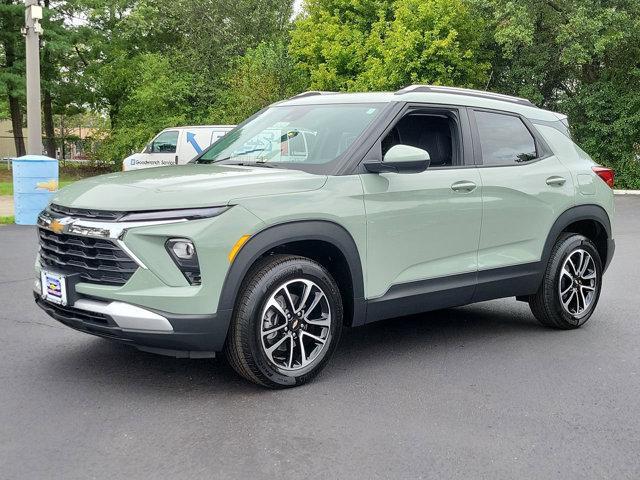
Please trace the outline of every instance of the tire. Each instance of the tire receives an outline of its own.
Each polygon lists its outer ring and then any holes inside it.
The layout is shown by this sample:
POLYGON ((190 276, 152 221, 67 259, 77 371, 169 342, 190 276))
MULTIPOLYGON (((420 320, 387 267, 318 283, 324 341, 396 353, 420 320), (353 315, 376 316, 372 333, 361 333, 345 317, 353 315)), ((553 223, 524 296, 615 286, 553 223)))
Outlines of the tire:
POLYGON ((588 321, 595 309, 600 295, 603 271, 601 258, 593 242, 582 235, 571 233, 563 233, 554 246, 540 287, 537 293, 529 299, 530 308, 539 322, 545 326, 561 329, 573 329, 581 326, 588 321), (580 273, 583 267, 584 271, 580 273))
POLYGON ((334 279, 322 265, 308 258, 289 255, 271 255, 260 260, 251 268, 242 284, 236 304, 226 342, 225 352, 231 366, 245 379, 269 388, 286 388, 301 385, 315 377, 327 363, 336 348, 342 330, 343 316, 343 305, 339 289, 334 279))

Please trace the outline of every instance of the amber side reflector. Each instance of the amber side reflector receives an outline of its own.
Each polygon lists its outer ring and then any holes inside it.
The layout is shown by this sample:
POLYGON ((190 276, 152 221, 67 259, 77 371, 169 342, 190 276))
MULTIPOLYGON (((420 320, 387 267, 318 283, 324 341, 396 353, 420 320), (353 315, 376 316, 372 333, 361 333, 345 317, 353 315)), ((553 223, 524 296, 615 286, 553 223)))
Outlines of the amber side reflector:
POLYGON ((243 236, 239 238, 237 242, 234 245, 228 255, 229 262, 232 263, 239 252, 245 243, 249 240, 250 236, 251 235, 243 235, 243 236))

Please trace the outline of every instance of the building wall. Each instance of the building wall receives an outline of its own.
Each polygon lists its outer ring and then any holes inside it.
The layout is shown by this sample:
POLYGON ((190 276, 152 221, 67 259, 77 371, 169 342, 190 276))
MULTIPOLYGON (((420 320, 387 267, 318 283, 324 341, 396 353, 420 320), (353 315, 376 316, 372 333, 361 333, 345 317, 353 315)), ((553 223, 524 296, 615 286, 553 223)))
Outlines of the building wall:
MULTIPOLYGON (((7 119, 8 120, 0 120, 0 158, 12 157, 16 156, 15 144, 14 139, 11 121, 7 119)), ((27 142, 28 131, 26 127, 23 127, 23 134, 25 138, 25 146, 27 142)))

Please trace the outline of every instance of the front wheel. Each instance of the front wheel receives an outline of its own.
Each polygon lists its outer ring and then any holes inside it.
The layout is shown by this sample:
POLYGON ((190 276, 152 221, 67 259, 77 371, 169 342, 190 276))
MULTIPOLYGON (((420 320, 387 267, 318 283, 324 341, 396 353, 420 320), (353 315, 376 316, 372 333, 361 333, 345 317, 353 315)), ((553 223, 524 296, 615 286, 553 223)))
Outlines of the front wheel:
POLYGON ((250 271, 242 287, 232 320, 226 344, 226 353, 232 367, 241 375, 254 383, 273 388, 291 387, 305 383, 319 373, 331 356, 340 337, 343 319, 342 299, 337 284, 326 269, 316 262, 305 257, 281 255, 273 255, 260 260, 250 271))
POLYGON ((601 290, 603 269, 600 256, 593 242, 582 235, 567 233, 561 236, 555 244, 541 285, 537 293, 531 297, 529 301, 530 307, 534 315, 543 325, 563 329, 571 329, 580 327, 590 318, 596 307, 601 290))

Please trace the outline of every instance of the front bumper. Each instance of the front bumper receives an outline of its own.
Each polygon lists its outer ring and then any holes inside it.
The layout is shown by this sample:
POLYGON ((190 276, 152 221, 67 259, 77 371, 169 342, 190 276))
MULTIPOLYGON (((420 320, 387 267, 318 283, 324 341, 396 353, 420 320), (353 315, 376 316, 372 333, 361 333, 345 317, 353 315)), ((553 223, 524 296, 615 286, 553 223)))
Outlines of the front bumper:
POLYGON ((215 356, 215 352, 223 349, 227 324, 217 320, 217 314, 203 315, 180 315, 147 309, 121 302, 107 302, 95 299, 83 298, 76 300, 73 306, 62 306, 46 301, 34 290, 35 303, 54 319, 67 326, 82 332, 125 343, 144 351, 183 358, 202 358, 215 356))

